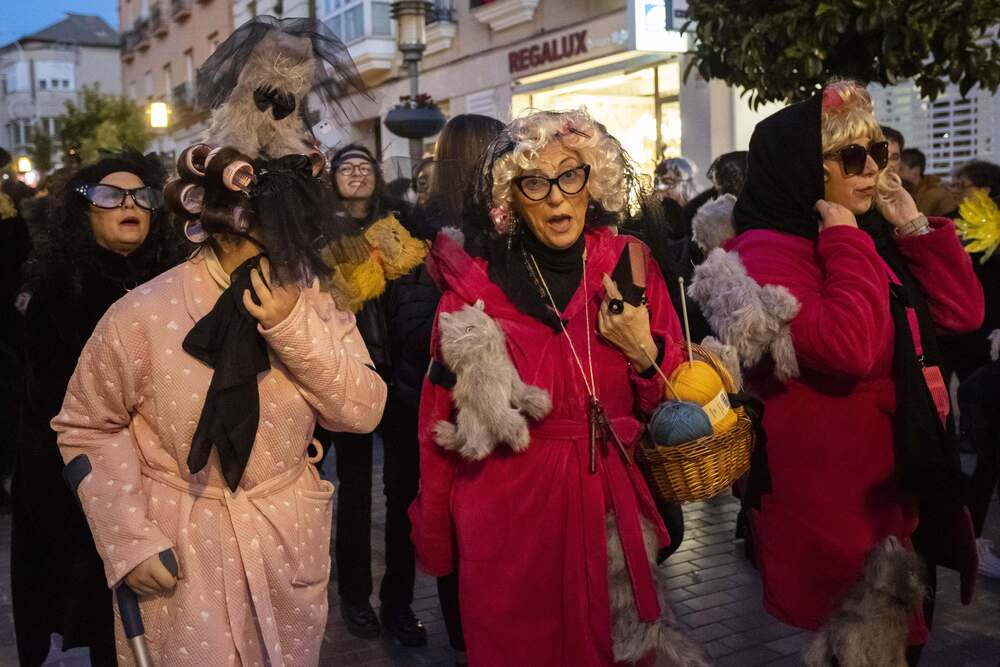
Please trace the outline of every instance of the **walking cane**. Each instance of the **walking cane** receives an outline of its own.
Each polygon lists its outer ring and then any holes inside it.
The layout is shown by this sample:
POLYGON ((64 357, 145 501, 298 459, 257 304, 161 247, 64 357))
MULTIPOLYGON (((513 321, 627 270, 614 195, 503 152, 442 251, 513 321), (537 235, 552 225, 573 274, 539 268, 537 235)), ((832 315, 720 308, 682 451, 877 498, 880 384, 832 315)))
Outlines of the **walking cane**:
MULTIPOLYGON (((125 634, 128 640, 138 667, 154 667, 150 659, 144 637, 145 631, 138 602, 138 595, 127 585, 123 583, 116 588, 116 598, 125 634)), ((178 573, 178 565, 173 551, 169 549, 160 552, 159 557, 161 562, 176 579, 178 573)))
MULTIPOLYGON (((116 589, 116 598, 125 634, 128 640, 138 667, 153 667, 144 638, 145 631, 139 607, 137 594, 125 583, 121 583, 116 589)), ((86 454, 80 454, 65 465, 62 476, 76 496, 80 483, 93 469, 86 454)), ((173 551, 168 549, 159 553, 160 561, 176 579, 178 573, 178 565, 173 551)), ((82 502, 77 494, 77 502, 82 502)))

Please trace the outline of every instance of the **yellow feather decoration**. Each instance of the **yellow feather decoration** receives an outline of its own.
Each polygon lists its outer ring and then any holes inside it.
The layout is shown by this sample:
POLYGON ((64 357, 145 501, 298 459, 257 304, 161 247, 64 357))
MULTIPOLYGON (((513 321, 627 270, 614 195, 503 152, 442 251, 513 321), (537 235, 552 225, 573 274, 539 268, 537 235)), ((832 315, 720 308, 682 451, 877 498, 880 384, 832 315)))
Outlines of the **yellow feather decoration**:
POLYGON ((965 244, 965 249, 969 254, 982 252, 981 263, 987 262, 1000 245, 1000 209, 994 201, 989 197, 986 189, 976 189, 973 193, 962 201, 959 208, 961 217, 955 221, 958 233, 965 244))

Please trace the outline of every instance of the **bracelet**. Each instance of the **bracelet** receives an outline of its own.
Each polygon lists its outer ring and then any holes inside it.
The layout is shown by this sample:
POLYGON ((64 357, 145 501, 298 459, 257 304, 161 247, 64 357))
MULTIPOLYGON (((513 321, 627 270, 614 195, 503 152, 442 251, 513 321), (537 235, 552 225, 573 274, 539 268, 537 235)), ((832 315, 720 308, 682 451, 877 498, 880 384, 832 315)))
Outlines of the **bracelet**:
POLYGON ((931 229, 926 216, 921 214, 912 220, 895 228, 894 232, 897 237, 910 236, 917 236, 929 233, 931 229))

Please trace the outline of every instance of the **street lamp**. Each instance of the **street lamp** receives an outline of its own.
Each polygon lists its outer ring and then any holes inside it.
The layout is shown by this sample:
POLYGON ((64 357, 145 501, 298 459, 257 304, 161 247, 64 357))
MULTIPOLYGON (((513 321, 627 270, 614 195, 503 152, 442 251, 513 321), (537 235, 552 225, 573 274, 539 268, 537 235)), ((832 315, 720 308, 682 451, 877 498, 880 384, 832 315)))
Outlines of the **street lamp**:
POLYGON ((32 163, 29 157, 25 156, 22 156, 17 159, 16 168, 17 172, 22 175, 26 174, 32 170, 32 163))
POLYGON ((170 110, 167 104, 163 102, 152 102, 149 106, 149 117, 150 127, 156 129, 166 129, 169 125, 169 118, 170 110))
MULTIPOLYGON (((426 46, 426 16, 433 7, 431 2, 424 0, 395 0, 392 4, 392 16, 397 22, 397 40, 399 49, 402 53, 410 82, 410 99, 415 101, 419 93, 419 71, 418 66, 426 46)), ((422 158, 423 150, 422 138, 409 138, 409 147, 411 160, 414 168, 422 158)))

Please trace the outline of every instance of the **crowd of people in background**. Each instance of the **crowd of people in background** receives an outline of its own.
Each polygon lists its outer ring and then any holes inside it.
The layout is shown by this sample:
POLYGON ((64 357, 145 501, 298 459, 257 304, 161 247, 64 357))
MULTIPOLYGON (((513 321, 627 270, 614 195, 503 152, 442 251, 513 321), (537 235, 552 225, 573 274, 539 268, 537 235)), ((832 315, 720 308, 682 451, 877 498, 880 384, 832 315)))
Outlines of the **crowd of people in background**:
MULTIPOLYGON (((611 655, 639 663, 657 646, 613 647, 620 601, 608 598, 608 579, 620 578, 643 623, 667 614, 656 588, 657 570, 636 571, 651 543, 662 563, 684 539, 681 507, 657 499, 635 469, 606 454, 596 476, 587 475, 587 457, 565 443, 586 440, 578 410, 584 399, 598 405, 632 448, 639 429, 632 408, 651 409, 664 390, 654 365, 668 373, 680 362, 682 289, 727 261, 748 281, 729 290, 776 287, 796 305, 782 322, 795 345, 790 358, 748 359, 748 385, 765 401, 772 490, 741 515, 741 537, 752 536, 769 611, 786 623, 817 630, 854 580, 875 539, 891 534, 923 554, 932 568, 978 562, 979 574, 1000 579, 1000 554, 981 534, 1000 479, 1000 413, 996 378, 1000 348, 1000 255, 967 257, 953 228, 963 203, 978 190, 1000 205, 1000 164, 974 159, 949 174, 928 174, 928 147, 909 146, 900 132, 880 124, 862 87, 841 81, 807 102, 788 107, 758 125, 749 149, 716 156, 701 189, 698 166, 683 157, 662 158, 651 175, 638 175, 617 140, 584 112, 538 112, 510 123, 469 113, 449 119, 429 157, 406 178, 387 181, 378 154, 358 143, 331 152, 325 186, 357 234, 385 225, 417 259, 350 308, 359 336, 356 375, 372 406, 384 382, 384 413, 369 408, 370 431, 314 393, 327 385, 313 352, 282 353, 283 383, 260 418, 318 414, 315 436, 336 470, 333 575, 346 628, 360 638, 392 637, 408 647, 426 646, 427 632, 412 607, 417 566, 436 576, 441 606, 456 664, 522 664, 611 664, 611 655), (482 461, 467 461, 435 444, 434 425, 452 415, 457 370, 446 368, 441 340, 448 320, 479 300, 502 329, 520 377, 549 391, 552 412, 539 412, 524 453, 497 452, 482 461), (898 472, 901 445, 922 451, 913 468, 942 459, 951 439, 977 458, 971 482, 922 478, 871 499, 898 472), (614 319, 607 307, 619 285, 608 284, 629 234, 645 242, 646 296, 614 319), (375 433, 384 451, 385 570, 374 609, 371 540, 375 433), (939 367, 952 410, 939 434, 920 397, 902 389, 939 367), (616 541, 631 575, 610 574, 606 540, 616 541), (952 530, 967 506, 972 519, 968 545, 952 530), (887 404, 911 419, 907 427, 889 417, 887 404), (309 404, 285 406, 299 392, 309 404)), ((2 416, 0 508, 13 513, 13 599, 20 659, 28 667, 44 662, 52 633, 62 634, 63 649, 87 645, 94 665, 116 664, 113 604, 107 582, 128 576, 138 590, 161 595, 178 581, 146 559, 172 542, 130 555, 117 526, 88 524, 65 476, 64 457, 86 450, 76 430, 95 417, 119 424, 131 405, 108 400, 102 382, 114 383, 131 350, 160 375, 177 367, 158 332, 147 335, 161 347, 149 354, 133 334, 111 344, 137 312, 166 320, 186 297, 166 276, 230 288, 229 275, 257 250, 223 244, 199 254, 169 219, 162 195, 166 174, 156 158, 125 151, 81 167, 56 170, 35 190, 5 175, 0 196, 2 416), (80 356, 96 329, 103 344, 80 356), (141 306, 134 290, 143 284, 153 290, 141 306)), ((739 348, 731 322, 697 298, 686 303, 692 341, 713 336, 739 348)), ((182 377, 156 395, 164 419, 195 423, 199 415, 162 406, 189 391, 182 377)), ((277 608, 304 598, 290 588, 272 592, 275 615, 295 627, 320 619, 277 608)), ((278 350, 285 332, 264 303, 259 320, 268 344, 278 350)), ((923 644, 934 616, 929 603, 911 626, 911 644, 923 644)), ((283 449, 287 433, 269 435, 274 459, 298 466, 298 455, 283 449)), ((319 585, 309 600, 325 609, 326 571, 318 570, 304 583, 319 585)), ((176 437, 166 420, 143 425, 158 443, 176 437)), ((211 573, 189 570, 184 576, 210 589, 223 584, 211 573)), ((148 624, 154 642, 172 631, 168 621, 148 624)), ((153 497, 166 501, 181 486, 167 480, 153 497)), ((168 456, 168 447, 142 446, 143 459, 168 456)), ((319 291, 307 298, 332 309, 333 302, 319 291)), ((148 387, 129 387, 129 401, 138 401, 148 387)), ((108 450, 108 464, 135 462, 108 450)))

